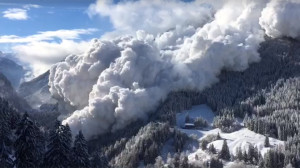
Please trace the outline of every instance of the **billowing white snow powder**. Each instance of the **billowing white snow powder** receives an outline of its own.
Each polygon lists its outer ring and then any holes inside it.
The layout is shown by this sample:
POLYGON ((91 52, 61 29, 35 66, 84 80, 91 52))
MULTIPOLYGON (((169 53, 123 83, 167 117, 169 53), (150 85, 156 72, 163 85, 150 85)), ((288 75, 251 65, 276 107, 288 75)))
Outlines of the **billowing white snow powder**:
MULTIPOLYGON (((49 85, 52 95, 75 107, 76 111, 70 113, 63 123, 68 123, 73 131, 83 130, 85 136, 89 137, 122 128, 138 118, 146 118, 149 112, 154 110, 170 91, 185 89, 201 90, 218 81, 217 76, 222 69, 226 69, 242 71, 246 69, 249 64, 260 60, 257 50, 264 39, 264 28, 267 34, 273 36, 275 30, 286 36, 296 37, 299 33, 297 27, 293 27, 285 21, 286 16, 273 16, 277 23, 275 27, 269 27, 268 20, 269 11, 277 10, 281 3, 285 4, 278 14, 286 15, 290 8, 298 7, 300 3, 291 1, 279 2, 265 0, 223 1, 209 1, 205 3, 201 1, 195 1, 187 3, 176 1, 168 1, 162 0, 154 1, 147 5, 150 1, 143 0, 139 1, 131 1, 115 4, 110 1, 99 0, 96 4, 91 6, 92 14, 108 15, 119 33, 134 30, 134 26, 141 24, 138 28, 146 29, 146 31, 137 31, 137 36, 123 36, 110 40, 95 40, 89 50, 83 55, 74 55, 67 57, 65 61, 57 64, 51 68, 49 85), (120 8, 132 9, 132 12, 118 13, 120 8), (290 35, 287 30, 296 30, 290 35), (151 34, 146 33, 149 25, 151 34), (283 29, 279 24, 287 25, 283 29), (119 22, 121 15, 124 20, 119 22), (175 7, 170 9, 168 4, 175 7), (142 10, 146 14, 140 15, 142 10)), ((291 10, 291 16, 295 16, 300 10, 291 10)))

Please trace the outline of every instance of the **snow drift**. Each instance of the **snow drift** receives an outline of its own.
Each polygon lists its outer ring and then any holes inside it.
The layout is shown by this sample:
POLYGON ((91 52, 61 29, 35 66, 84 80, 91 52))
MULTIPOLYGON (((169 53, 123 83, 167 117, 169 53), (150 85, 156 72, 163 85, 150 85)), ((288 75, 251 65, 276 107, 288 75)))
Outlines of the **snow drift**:
POLYGON ((78 109, 66 115, 62 123, 68 123, 73 131, 83 130, 84 134, 89 138, 96 135, 122 128, 137 119, 144 118, 157 107, 160 101, 165 99, 170 91, 185 89, 201 90, 218 81, 217 76, 222 69, 241 71, 246 69, 249 64, 260 60, 257 50, 264 39, 265 33, 273 37, 285 36, 298 37, 299 33, 298 25, 285 20, 291 15, 295 17, 299 11, 299 3, 292 1, 263 0, 249 1, 195 1, 186 3, 176 0, 172 1, 160 0, 151 2, 146 0, 121 2, 114 4, 109 0, 100 0, 89 7, 93 14, 99 14, 103 16, 109 16, 116 29, 114 33, 121 32, 132 32, 136 23, 145 30, 138 30, 135 35, 124 35, 111 40, 95 40, 89 50, 84 55, 70 55, 66 60, 51 67, 49 81, 51 95, 78 109), (132 12, 122 12, 125 8, 130 10, 132 6, 132 12), (138 15, 142 11, 149 11, 142 15, 138 15), (125 19, 119 23, 120 15, 125 19), (167 8, 169 4, 175 8, 167 8), (176 17, 172 17, 175 11, 176 17), (163 22, 170 20, 167 24, 163 22), (126 29, 121 28, 125 25, 126 29))

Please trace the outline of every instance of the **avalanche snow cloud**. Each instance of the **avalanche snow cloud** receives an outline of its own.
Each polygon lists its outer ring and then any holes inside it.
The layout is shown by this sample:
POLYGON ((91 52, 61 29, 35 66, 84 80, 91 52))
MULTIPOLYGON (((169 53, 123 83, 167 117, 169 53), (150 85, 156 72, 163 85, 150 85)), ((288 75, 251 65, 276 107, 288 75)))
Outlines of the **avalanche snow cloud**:
POLYGON ((91 15, 99 15, 109 17, 116 30, 108 35, 127 32, 132 35, 119 36, 111 40, 94 40, 89 50, 82 55, 72 55, 51 68, 49 84, 52 95, 76 109, 65 116, 63 123, 68 123, 74 132, 82 130, 88 138, 107 132, 119 129, 140 118, 147 118, 148 113, 154 110, 170 91, 185 89, 201 90, 218 81, 217 76, 222 69, 241 71, 245 70, 249 64, 260 60, 257 50, 264 37, 265 33, 272 37, 288 36, 294 38, 299 37, 299 26, 300 3, 295 1, 263 0, 200 1, 184 2, 177 0, 162 0, 150 1, 146 0, 134 1, 126 1, 115 4, 108 0, 100 0, 91 5, 89 10, 91 15), (136 27, 143 30, 135 30, 136 27))

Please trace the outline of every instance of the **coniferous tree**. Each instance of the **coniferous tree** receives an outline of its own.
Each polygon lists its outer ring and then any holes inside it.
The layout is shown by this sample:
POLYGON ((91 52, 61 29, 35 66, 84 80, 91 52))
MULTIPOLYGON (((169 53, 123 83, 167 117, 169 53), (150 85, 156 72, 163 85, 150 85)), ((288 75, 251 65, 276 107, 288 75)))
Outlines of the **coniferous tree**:
POLYGON ((197 128, 203 128, 208 126, 208 122, 204 119, 201 117, 197 117, 194 121, 194 126, 197 128))
POLYGON ((258 166, 260 168, 264 168, 264 160, 261 156, 259 159, 258 166))
MULTIPOLYGON (((265 154, 264 161, 264 167, 267 168, 279 168, 284 167, 284 155, 279 149, 273 150, 272 149, 270 150, 265 154)), ((295 166, 298 167, 300 166, 295 166)))
POLYGON ((257 147, 255 147, 254 150, 254 156, 253 161, 254 159, 254 164, 258 164, 260 156, 260 153, 257 147))
POLYGON ((70 141, 72 141, 68 138, 71 138, 69 134, 68 130, 65 126, 61 125, 59 121, 57 121, 55 125, 55 128, 51 131, 48 142, 47 148, 48 150, 45 155, 44 164, 45 167, 54 168, 62 168, 71 167, 71 150, 70 141))
POLYGON ((270 147, 269 138, 268 136, 265 137, 264 146, 266 147, 270 147))
POLYGON ((199 157, 196 153, 195 158, 195 160, 199 160, 199 157))
POLYGON ((167 161, 166 161, 169 166, 170 164, 170 167, 173 163, 172 162, 172 158, 171 153, 168 153, 167 156, 167 161))
POLYGON ((213 144, 209 145, 208 151, 212 154, 215 154, 216 152, 216 150, 213 144))
POLYGON ((109 168, 109 164, 106 156, 102 155, 100 152, 96 152, 92 155, 91 162, 91 167, 94 168, 109 168))
POLYGON ((213 158, 210 160, 209 168, 223 168, 223 164, 221 160, 213 158))
POLYGON ((12 168, 13 166, 13 159, 9 156, 12 154, 11 149, 8 145, 7 147, 2 141, 2 144, 0 144, 0 165, 4 168, 12 168))
POLYGON ((221 139, 221 137, 219 133, 219 131, 217 135, 217 140, 221 139))
POLYGON ((156 158, 159 152, 158 147, 159 146, 155 143, 152 143, 149 148, 146 149, 144 155, 144 162, 147 164, 156 162, 155 161, 155 156, 156 158))
POLYGON ((219 158, 226 160, 230 160, 230 153, 226 140, 224 140, 223 143, 222 148, 219 154, 219 158))
POLYGON ((269 150, 265 155, 264 160, 264 167, 267 168, 272 168, 277 167, 276 164, 274 155, 274 151, 273 150, 269 150))
POLYGON ((176 152, 181 152, 184 146, 184 145, 188 138, 187 135, 179 131, 175 131, 174 136, 174 144, 176 152))
POLYGON ((86 168, 90 167, 90 164, 88 151, 87 146, 87 142, 84 137, 81 131, 79 131, 79 134, 75 137, 73 151, 73 167, 78 167, 78 168, 82 167, 86 168))
POLYGON ((246 126, 248 122, 249 118, 248 113, 246 113, 244 117, 243 122, 244 126, 246 126))
POLYGON ((254 163, 255 159, 255 149, 253 145, 251 143, 248 148, 247 158, 248 156, 247 160, 252 164, 254 163))
POLYGON ((237 147, 236 150, 236 157, 239 161, 243 161, 243 155, 241 147, 237 147))
POLYGON ((12 135, 12 131, 10 128, 9 122, 10 120, 10 115, 9 110, 5 103, 1 101, 0 102, 0 165, 3 167, 13 167, 13 161, 11 157, 10 156, 12 153, 11 144, 12 146, 12 141, 11 139, 12 135))
POLYGON ((206 140, 202 140, 201 142, 201 146, 200 144, 202 150, 206 150, 207 149, 208 141, 206 140))
POLYGON ((181 155, 180 162, 180 168, 189 168, 188 157, 183 155, 181 155))
POLYGON ((39 129, 34 123, 32 120, 30 120, 27 113, 25 113, 22 118, 22 119, 18 125, 16 132, 17 140, 16 138, 15 145, 16 166, 16 167, 21 168, 32 168, 39 167, 38 163, 39 163, 40 154, 37 139, 37 133, 39 129))
POLYGON ((189 116, 189 114, 188 112, 185 118, 185 123, 189 123, 191 120, 189 116))
POLYGON ((215 128, 219 128, 224 132, 232 132, 238 129, 239 125, 236 121, 236 120, 233 113, 231 112, 226 113, 228 114, 223 114, 222 116, 218 116, 214 117, 213 124, 213 125, 215 128))
POLYGON ((72 135, 71 130, 68 124, 68 122, 66 125, 62 125, 60 126, 62 131, 62 135, 61 133, 63 139, 64 145, 65 146, 67 151, 70 151, 68 152, 69 154, 69 158, 70 160, 74 159, 72 157, 72 135))
MULTIPOLYGON (((11 136, 11 131, 9 123, 10 119, 10 114, 8 110, 9 107, 4 106, 6 105, 0 104, 1 108, 0 106, 0 143, 4 143, 4 144, 8 145, 12 143, 11 136)), ((1 101, 0 103, 2 103, 1 101)))
POLYGON ((175 153, 173 158, 173 162, 174 168, 179 168, 180 164, 180 155, 177 153, 175 153))
POLYGON ((248 156, 246 151, 243 151, 243 160, 245 163, 248 162, 248 156))
POLYGON ((162 168, 164 166, 164 162, 161 156, 158 156, 155 160, 154 168, 162 168))

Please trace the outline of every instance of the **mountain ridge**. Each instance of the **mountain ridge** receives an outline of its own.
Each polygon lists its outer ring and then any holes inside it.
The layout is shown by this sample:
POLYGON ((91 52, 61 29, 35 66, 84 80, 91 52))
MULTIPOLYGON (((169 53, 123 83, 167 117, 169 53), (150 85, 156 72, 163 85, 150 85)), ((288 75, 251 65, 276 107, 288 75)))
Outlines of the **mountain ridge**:
POLYGON ((51 94, 49 91, 48 80, 49 82, 49 76, 50 72, 48 71, 29 81, 23 82, 20 86, 17 92, 18 92, 18 94, 26 100, 34 109, 41 110, 41 106, 43 108, 45 104, 51 105, 56 104, 57 101, 56 100, 52 98, 51 94))
POLYGON ((28 104, 23 98, 19 97, 19 96, 12 86, 10 82, 6 77, 7 76, 3 75, 0 71, 0 97, 4 98, 5 99, 19 111, 21 112, 30 111, 32 110, 30 106, 28 104))

